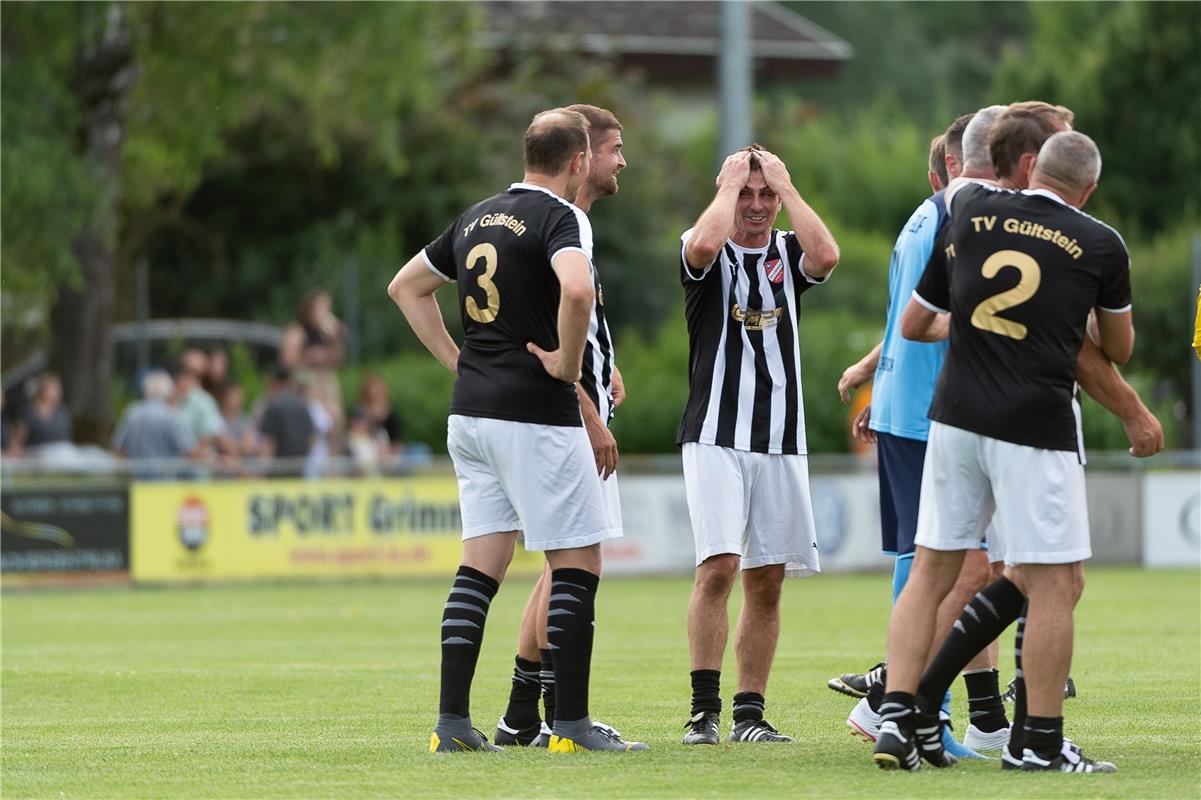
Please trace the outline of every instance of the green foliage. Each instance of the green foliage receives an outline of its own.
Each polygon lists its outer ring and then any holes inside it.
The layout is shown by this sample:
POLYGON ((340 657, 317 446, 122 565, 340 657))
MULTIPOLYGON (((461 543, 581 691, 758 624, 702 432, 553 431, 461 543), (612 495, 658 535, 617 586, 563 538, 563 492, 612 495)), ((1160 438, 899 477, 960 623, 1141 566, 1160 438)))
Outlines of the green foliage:
POLYGON ((1056 3, 1031 5, 1033 28, 1029 41, 1011 48, 996 75, 994 95, 1004 101, 1036 97, 1068 106, 1076 113, 1075 127, 1094 138, 1103 154, 1104 171, 1090 206, 1130 236, 1151 235, 1186 220, 1196 220, 1201 203, 1201 111, 1201 5, 1188 3, 1056 3))

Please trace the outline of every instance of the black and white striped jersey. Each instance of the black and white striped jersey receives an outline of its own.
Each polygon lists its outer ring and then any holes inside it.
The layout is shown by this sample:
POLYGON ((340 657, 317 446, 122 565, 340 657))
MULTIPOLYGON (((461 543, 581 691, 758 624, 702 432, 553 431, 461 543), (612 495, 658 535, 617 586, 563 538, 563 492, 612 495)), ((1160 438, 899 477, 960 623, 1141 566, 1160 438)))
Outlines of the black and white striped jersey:
POLYGON ((801 386, 801 361, 797 331, 800 295, 812 286, 826 281, 807 275, 803 269, 804 254, 794 232, 773 230, 767 247, 747 250, 728 240, 716 262, 700 272, 689 267, 683 251, 693 232, 692 228, 681 236, 680 265, 685 294, 685 313, 690 342, 689 375, 690 394, 677 437, 677 444, 696 442, 747 451, 776 454, 803 454, 807 452, 801 386))
POLYGON ((607 425, 611 422, 614 409, 612 398, 612 375, 614 364, 614 349, 605 314, 603 292, 598 271, 594 263, 593 268, 595 298, 583 358, 580 385, 597 409, 601 420, 607 425))

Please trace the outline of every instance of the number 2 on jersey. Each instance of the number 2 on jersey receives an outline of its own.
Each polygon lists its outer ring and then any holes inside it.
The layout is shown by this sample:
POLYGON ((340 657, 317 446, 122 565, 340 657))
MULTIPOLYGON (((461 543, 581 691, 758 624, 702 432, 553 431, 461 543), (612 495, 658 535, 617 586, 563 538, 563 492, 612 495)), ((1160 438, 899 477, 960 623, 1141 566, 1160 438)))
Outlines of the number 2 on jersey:
POLYGON ((481 309, 474 298, 468 296, 465 301, 466 312, 474 320, 484 324, 493 322, 498 316, 500 305, 500 296, 499 291, 492 279, 498 267, 497 251, 494 245, 485 242, 476 245, 468 253, 465 266, 468 271, 472 271, 480 258, 484 258, 484 270, 476 279, 478 286, 486 292, 487 306, 481 309))
POLYGON ((1038 290, 1041 280, 1041 270, 1036 260, 1027 254, 1013 250, 1003 250, 995 253, 985 260, 981 268, 983 276, 989 279, 994 278, 1005 266, 1012 266, 1020 271, 1019 283, 1013 288, 989 297, 976 306, 970 319, 972 326, 1017 340, 1025 339, 1028 327, 1020 323, 996 316, 999 312, 1016 306, 1030 299, 1038 290))

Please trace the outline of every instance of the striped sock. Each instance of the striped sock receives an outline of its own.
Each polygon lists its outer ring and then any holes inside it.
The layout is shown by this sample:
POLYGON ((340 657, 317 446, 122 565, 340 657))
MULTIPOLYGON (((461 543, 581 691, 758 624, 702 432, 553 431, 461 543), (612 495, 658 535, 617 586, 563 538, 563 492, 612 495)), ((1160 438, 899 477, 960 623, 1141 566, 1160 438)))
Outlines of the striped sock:
POLYGON ((1060 755, 1063 742, 1063 716, 1053 718, 1028 716, 1023 727, 1023 733, 1025 741, 1025 747, 1034 751, 1042 760, 1052 760, 1060 755))
POLYGON ((1025 598, 1016 586, 1006 578, 1001 577, 976 594, 956 621, 922 678, 918 688, 921 708, 927 711, 937 711, 938 705, 956 677, 974 656, 986 647, 1019 616, 1025 598))
POLYGON ((1024 605, 1017 622, 1015 637, 1015 672, 1014 687, 1015 691, 1013 715, 1010 738, 1008 746, 1010 755, 1017 760, 1022 760, 1025 745, 1024 736, 1024 730, 1027 714, 1026 690, 1022 665, 1022 648, 1028 605, 1024 605))
POLYGON ((548 615, 548 637, 552 653, 557 694, 556 720, 577 722, 588 717, 588 694, 594 630, 595 598, 599 582, 599 576, 580 569, 562 568, 553 570, 548 615))
POLYGON ((556 709, 556 695, 555 676, 552 653, 551 649, 540 649, 540 666, 539 679, 541 687, 544 711, 543 716, 545 724, 549 727, 553 727, 556 709))
POLYGON ((460 566, 444 609, 441 630, 442 663, 441 668, 440 713, 465 718, 469 716, 470 690, 482 641, 484 627, 490 604, 499 587, 498 582, 482 572, 466 566, 460 566))
POLYGON ((762 721, 765 705, 765 699, 763 695, 752 692, 742 692, 734 695, 733 702, 733 719, 735 724, 745 721, 762 721))
POLYGON ((882 699, 878 710, 881 717, 881 722, 894 722, 900 727, 911 726, 913 722, 914 706, 915 698, 913 694, 905 692, 887 692, 882 699))
POLYGON ((963 675, 968 693, 969 722, 982 732, 994 732, 1009 726, 1000 694, 998 672, 994 667, 964 672, 963 675))
POLYGON ((521 729, 537 724, 540 720, 538 709, 538 703, 541 692, 540 673, 540 662, 523 659, 519 654, 515 659, 509 703, 504 715, 505 722, 511 727, 521 729))

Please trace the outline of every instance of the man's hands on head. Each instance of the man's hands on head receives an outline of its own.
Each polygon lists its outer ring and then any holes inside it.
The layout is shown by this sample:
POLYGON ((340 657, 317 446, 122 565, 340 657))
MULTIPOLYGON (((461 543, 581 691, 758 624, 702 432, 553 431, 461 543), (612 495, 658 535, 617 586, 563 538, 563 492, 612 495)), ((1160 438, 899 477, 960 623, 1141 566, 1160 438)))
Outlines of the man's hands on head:
POLYGON ((750 174, 750 151, 739 151, 727 157, 723 163, 716 180, 716 187, 720 189, 728 186, 733 187, 740 191, 742 187, 746 185, 750 174))
POLYGON ((756 151, 755 155, 757 156, 764 179, 768 186, 779 195, 791 190, 793 186, 789 172, 781 159, 770 151, 756 151))

